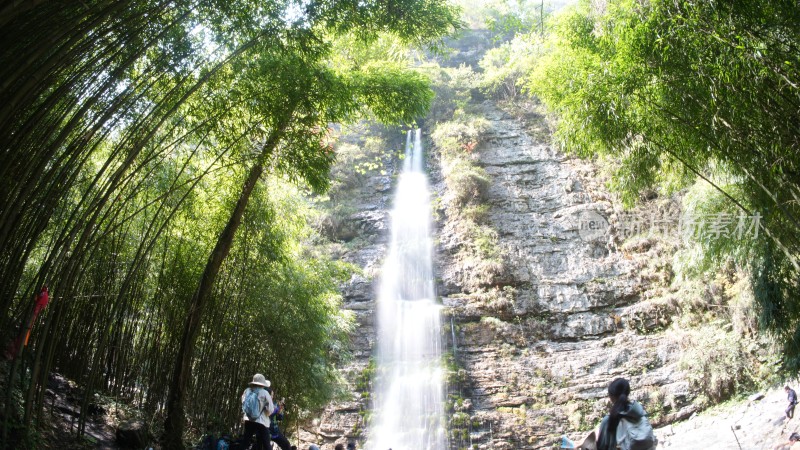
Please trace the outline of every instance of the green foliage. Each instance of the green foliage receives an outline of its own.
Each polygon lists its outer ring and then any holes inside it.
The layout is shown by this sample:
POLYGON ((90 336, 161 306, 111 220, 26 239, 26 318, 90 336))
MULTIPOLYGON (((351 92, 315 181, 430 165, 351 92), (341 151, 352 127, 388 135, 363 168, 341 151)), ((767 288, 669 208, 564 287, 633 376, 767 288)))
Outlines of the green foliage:
POLYGON ((486 29, 486 19, 489 13, 489 9, 493 6, 493 3, 486 0, 456 0, 455 3, 461 8, 461 19, 464 23, 464 28, 473 30, 476 29, 486 29))
POLYGON ((520 91, 524 78, 536 57, 541 53, 541 39, 538 35, 532 34, 517 37, 487 51, 480 62, 480 66, 483 70, 481 86, 485 92, 495 98, 507 99, 516 97, 520 91))
MULTIPOLYGON (((443 365, 446 371, 446 377, 447 385, 451 387, 461 389, 462 385, 468 381, 466 370, 460 366, 455 355, 451 352, 447 352, 442 355, 443 365)), ((457 397, 454 401, 455 402, 459 401, 457 397)))
POLYGON ((738 392, 745 392, 760 385, 762 381, 754 370, 758 365, 754 348, 748 349, 743 343, 738 334, 723 330, 720 325, 712 323, 687 332, 684 336, 684 343, 680 366, 687 374, 692 387, 700 392, 696 403, 703 407, 726 400, 738 392))
POLYGON ((796 51, 800 36, 800 5, 791 1, 691 2, 614 0, 601 9, 587 2, 553 20, 553 32, 545 43, 546 54, 538 59, 530 74, 527 87, 559 117, 556 136, 562 148, 586 156, 607 155, 618 165, 610 184, 629 206, 638 200, 641 193, 656 185, 670 191, 699 177, 714 185, 723 197, 715 196, 716 205, 705 205, 719 212, 743 211, 747 216, 762 216, 759 240, 741 245, 728 239, 701 246, 711 259, 720 254, 751 261, 755 295, 763 326, 783 339, 789 371, 800 367, 800 347, 793 336, 800 335, 798 292, 800 207, 797 201, 800 190, 800 144, 797 126, 800 121, 800 52, 796 51))
MULTIPOLYGON (((690 242, 688 249, 675 255, 675 261, 684 261, 674 265, 677 275, 674 298, 677 313, 672 316, 673 325, 668 334, 681 344, 681 355, 680 366, 687 374, 693 389, 698 393, 697 404, 703 408, 754 389, 768 387, 778 382, 782 356, 774 339, 760 332, 756 303, 747 263, 740 265, 732 258, 726 258, 721 262, 708 263, 703 259, 687 262, 692 257, 686 255, 697 243, 690 242), (697 268, 709 264, 714 270, 697 268)), ((672 400, 664 397, 660 402, 667 407, 671 407, 672 400)))
POLYGON ((393 124, 404 122, 412 122, 417 118, 423 116, 430 106, 434 94, 429 87, 429 80, 420 73, 406 70, 396 64, 387 62, 380 64, 374 63, 362 68, 359 72, 353 73, 351 81, 355 89, 356 98, 368 105, 371 111, 378 120, 384 123, 393 124))
MULTIPOLYGON (((666 159, 678 158, 697 170, 703 170, 714 160, 724 161, 730 171, 752 170, 757 166, 756 155, 745 156, 744 148, 772 148, 781 139, 779 132, 770 136, 754 132, 754 137, 744 137, 744 130, 765 126, 775 119, 761 120, 751 113, 775 109, 774 114, 783 113, 787 119, 796 113, 777 104, 769 107, 753 95, 772 95, 763 84, 767 80, 751 77, 755 73, 762 73, 770 63, 765 61, 752 61, 752 56, 736 50, 736 46, 721 36, 739 24, 743 29, 752 29, 757 19, 745 9, 701 2, 673 6, 669 2, 653 2, 643 7, 637 1, 610 1, 606 12, 597 15, 585 4, 578 11, 559 17, 549 44, 550 52, 540 60, 531 75, 530 88, 559 114, 559 136, 564 147, 584 154, 611 153, 620 157, 624 167, 619 171, 631 174, 630 178, 620 179, 619 186, 623 192, 635 195, 636 191, 655 182, 666 159), (726 116, 736 116, 742 129, 735 133, 721 125, 720 119, 730 124, 726 116), (714 53, 718 56, 705 58, 701 55, 714 53), (764 141, 752 141, 759 134, 764 141), (709 61, 709 64, 696 64, 696 61, 709 61), (734 84, 743 89, 729 89, 734 84)), ((777 36, 765 35, 764 45, 778 45, 777 36)), ((775 23, 769 33, 782 33, 783 25, 775 23)), ((785 140, 782 146, 786 150, 794 145, 793 140, 785 140)), ((776 46, 773 58, 784 53, 776 46)))
MULTIPOLYGON (((456 8, 441 0, 406 0, 387 7, 380 2, 315 1, 298 10, 296 2, 215 1, 154 3, 85 1, 78 4, 37 3, 1 12, 4 34, 16 37, 0 53, 4 83, 0 88, 0 132, 4 150, 0 159, 0 321, 3 330, 13 329, 29 309, 34 292, 46 282, 55 298, 32 335, 27 357, 14 366, 6 390, 4 419, 16 419, 16 408, 23 403, 20 421, 27 427, 43 406, 43 388, 54 365, 78 381, 88 396, 100 389, 129 397, 150 414, 163 406, 169 389, 164 375, 176 367, 169 403, 187 393, 191 424, 223 406, 229 424, 237 420, 236 395, 255 371, 267 373, 296 408, 313 408, 329 397, 336 378, 331 365, 343 353, 349 318, 340 312, 335 287, 345 271, 309 245, 320 240, 311 230, 304 198, 286 186, 287 182, 319 193, 328 189, 334 155, 328 126, 370 117, 390 123, 411 122, 424 114, 434 98, 427 77, 409 69, 406 58, 384 58, 401 44, 434 44, 459 25, 456 8), (359 42, 359 52, 339 56, 339 39, 359 42), (181 363, 198 368, 190 379, 181 363), (21 385, 24 399, 12 396, 21 385), (14 373, 26 375, 19 386, 14 373), (268 192, 260 184, 269 177, 268 192)), ((174 408, 176 423, 183 423, 183 406, 174 408)))
POLYGON ((454 164, 460 161, 467 159, 469 154, 477 148, 479 136, 487 130, 488 126, 488 122, 485 118, 470 116, 458 116, 456 120, 439 123, 431 134, 431 138, 436 146, 447 157, 448 161, 455 161, 454 164))
POLYGON ((362 397, 367 397, 372 391, 372 384, 374 380, 376 371, 376 362, 374 358, 370 358, 367 365, 358 375, 355 381, 355 389, 360 392, 362 397))
MULTIPOLYGON (((264 225, 253 227, 259 233, 251 236, 249 255, 238 258, 239 264, 250 261, 247 279, 240 280, 245 287, 240 291, 244 304, 231 316, 231 326, 240 326, 244 329, 235 339, 243 339, 254 344, 249 348, 253 352, 252 371, 268 373, 276 386, 296 409, 313 409, 319 407, 331 397, 337 378, 334 363, 346 357, 348 334, 351 330, 352 316, 340 308, 338 284, 349 278, 350 272, 347 267, 304 249, 304 244, 312 234, 309 224, 313 222, 313 211, 303 207, 305 201, 296 193, 284 191, 281 199, 273 193, 274 203, 255 204, 251 214, 262 217, 272 208, 276 217, 292 214, 295 219, 284 223, 276 220, 270 229, 264 229, 264 225), (276 241, 283 244, 281 249, 275 249, 276 241), (286 363, 287 356, 291 354, 291 364, 286 363)), ((225 369, 224 363, 217 373, 225 369)), ((224 348, 235 344, 231 342, 224 348)))
POLYGON ((480 77, 469 66, 463 65, 456 68, 444 68, 434 63, 429 63, 421 66, 420 70, 431 79, 435 93, 435 97, 429 113, 426 117, 426 121, 431 128, 438 126, 438 122, 451 120, 455 113, 462 113, 468 109, 468 103, 472 98, 473 90, 479 86, 480 77))
POLYGON ((480 62, 480 66, 483 70, 480 88, 492 97, 500 99, 514 98, 519 94, 525 76, 533 64, 533 60, 542 53, 542 39, 545 21, 549 15, 545 11, 544 1, 521 0, 519 1, 503 1, 489 7, 487 26, 493 35, 493 41, 500 44, 488 50, 480 62))
POLYGON ((340 37, 333 42, 334 48, 332 54, 331 66, 344 69, 351 70, 375 61, 388 61, 401 64, 410 65, 412 61, 412 52, 399 39, 392 35, 381 35, 373 42, 366 42, 353 35, 345 35, 340 37))
POLYGON ((370 40, 377 38, 381 33, 392 32, 404 42, 417 45, 429 43, 448 35, 452 30, 461 26, 458 8, 449 3, 436 0, 401 0, 388 5, 375 1, 363 2, 356 0, 325 0, 315 2, 307 7, 306 11, 309 15, 309 21, 320 21, 340 34, 353 33, 361 39, 370 40))
MULTIPOLYGON (((455 208, 485 201, 487 189, 490 181, 484 169, 470 164, 469 162, 463 159, 459 159, 458 161, 448 168, 449 175, 446 179, 447 185, 454 197, 455 208)), ((477 218, 476 214, 468 214, 471 219, 477 218)), ((469 208, 470 213, 479 207, 469 208)))
POLYGON ((336 162, 331 172, 332 187, 329 193, 331 197, 338 199, 343 196, 348 196, 353 189, 362 188, 367 179, 368 175, 377 173, 386 174, 386 168, 385 158, 387 145, 386 141, 380 137, 374 136, 368 136, 362 144, 357 144, 345 142, 340 143, 335 146, 336 162))
POLYGON ((357 220, 353 220, 353 215, 360 211, 360 207, 376 189, 388 189, 391 178, 389 176, 401 154, 394 150, 405 144, 405 134, 394 127, 384 127, 363 120, 356 126, 340 132, 344 135, 334 146, 335 161, 330 176, 332 183, 331 189, 324 195, 315 197, 315 202, 324 212, 317 224, 323 235, 337 244, 330 247, 331 252, 340 254, 368 243, 369 239, 359 236, 357 220))
MULTIPOLYGON (((754 218, 746 215, 717 190, 704 181, 700 181, 687 190, 683 198, 682 237, 685 246, 675 258, 675 265, 678 271, 686 275, 699 276, 705 273, 713 273, 724 269, 731 264, 741 267, 748 267, 754 258, 758 258, 761 240, 757 239, 754 227, 754 218)), ((730 185, 719 182, 718 185, 723 186, 727 192, 736 192, 740 187, 734 184, 730 185)))
POLYGON ((759 323, 762 328, 772 331, 784 345, 781 353, 784 370, 788 373, 794 373, 800 365, 800 325, 796 319, 796 311, 799 310, 797 292, 800 288, 795 272, 792 268, 784 253, 771 243, 767 243, 765 250, 753 261, 753 291, 757 304, 759 323))
POLYGON ((460 0, 456 2, 462 9, 462 17, 469 29, 488 29, 492 34, 492 40, 496 42, 511 39, 516 33, 525 33, 540 29, 542 18, 547 16, 550 2, 535 0, 491 0, 487 1, 460 0))
POLYGON ((464 245, 460 248, 457 254, 458 261, 467 271, 469 275, 462 280, 463 286, 470 291, 477 291, 482 287, 494 284, 497 277, 502 275, 504 271, 503 255, 498 245, 498 234, 491 226, 476 224, 467 220, 462 220, 459 225, 460 231, 466 240, 464 245))
POLYGON ((485 170, 475 164, 472 153, 477 150, 481 135, 489 128, 486 119, 457 114, 452 121, 439 123, 431 134, 433 142, 441 156, 443 175, 448 194, 445 208, 448 215, 456 225, 453 230, 459 237, 462 244, 457 251, 456 260, 466 270, 461 285, 472 291, 491 284, 503 271, 503 258, 498 245, 498 237, 496 232, 487 222, 486 218, 488 209, 485 205, 490 179, 485 170))
POLYGON ((463 217, 472 222, 480 224, 484 223, 487 221, 489 209, 489 204, 480 204, 478 205, 468 206, 462 210, 463 217))

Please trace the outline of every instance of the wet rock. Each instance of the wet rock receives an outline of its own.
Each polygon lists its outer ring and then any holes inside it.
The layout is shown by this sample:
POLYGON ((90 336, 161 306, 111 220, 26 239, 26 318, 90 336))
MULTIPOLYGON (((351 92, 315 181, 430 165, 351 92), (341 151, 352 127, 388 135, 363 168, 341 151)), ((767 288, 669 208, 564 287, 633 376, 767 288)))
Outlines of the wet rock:
MULTIPOLYGON (((594 426, 604 413, 608 382, 616 376, 630 377, 635 393, 645 397, 652 391, 652 408, 663 408, 664 421, 690 416, 697 408, 690 404, 694 395, 678 367, 679 345, 658 332, 668 327, 677 311, 674 297, 651 298, 648 290, 653 280, 642 277, 642 262, 629 256, 630 252, 649 252, 656 248, 652 244, 621 251, 613 237, 615 209, 602 185, 594 182, 590 164, 568 158, 529 136, 519 121, 486 102, 477 113, 491 122, 490 132, 473 156, 491 178, 487 192, 488 218, 504 254, 503 285, 509 295, 488 295, 491 289, 475 290, 466 282, 475 268, 459 260, 460 243, 454 232, 458 218, 444 216, 439 224, 438 262, 441 269, 440 291, 447 316, 454 322, 455 334, 450 343, 468 378, 458 393, 474 400, 470 413, 492 423, 493 438, 481 427, 472 430, 473 442, 480 446, 507 442, 515 448, 550 448, 558 432, 594 426), (607 227, 586 227, 588 222, 607 227)), ((444 184, 434 178, 432 185, 444 190, 444 184)))
POLYGON ((378 234, 385 234, 385 232, 388 228, 388 216, 385 211, 379 211, 373 210, 371 211, 363 211, 353 214, 349 218, 351 223, 358 231, 358 236, 366 236, 378 234))
MULTIPOLYGON (((447 203, 455 197, 447 191, 435 153, 430 159, 432 197, 437 199, 436 252, 437 292, 443 304, 445 349, 451 352, 456 364, 449 387, 451 395, 464 401, 451 403, 456 412, 470 415, 469 426, 458 435, 469 439, 450 444, 478 449, 551 449, 559 434, 594 427, 605 412, 608 381, 621 375, 630 378, 636 396, 653 408, 660 408, 660 424, 685 418, 698 411, 692 402, 696 395, 679 367, 680 343, 664 332, 678 312, 678 295, 665 289, 672 274, 647 264, 664 256, 656 241, 648 238, 625 241, 620 220, 625 214, 607 191, 592 163, 570 158, 550 145, 544 115, 537 108, 511 114, 488 101, 473 105, 471 113, 489 120, 489 129, 471 156, 490 178, 482 197, 487 208, 484 221, 497 235, 498 261, 486 262, 464 257, 462 250, 466 244, 457 217, 449 217, 447 203)), ((390 176, 376 174, 367 179, 355 213, 349 214, 347 229, 333 235, 351 240, 342 258, 365 270, 343 285, 344 307, 354 312, 357 325, 352 337, 353 360, 344 370, 355 398, 358 394, 355 384, 365 371, 376 339, 375 318, 376 289, 389 235, 390 176)), ((330 404, 317 420, 301 428, 302 442, 332 445, 344 436, 363 436, 371 404, 368 396, 330 404)), ((464 61, 483 51, 480 44, 466 42, 457 58, 464 61)))

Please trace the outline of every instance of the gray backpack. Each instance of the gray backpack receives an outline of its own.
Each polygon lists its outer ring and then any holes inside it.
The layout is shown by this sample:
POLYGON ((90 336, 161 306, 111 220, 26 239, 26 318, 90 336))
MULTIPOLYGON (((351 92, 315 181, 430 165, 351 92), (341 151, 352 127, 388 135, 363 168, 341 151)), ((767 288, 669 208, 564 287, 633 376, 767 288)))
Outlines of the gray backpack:
POLYGON ((642 416, 637 422, 632 422, 624 418, 618 424, 616 435, 619 448, 623 450, 651 450, 655 448, 657 444, 657 440, 654 435, 653 430, 646 416, 642 416))

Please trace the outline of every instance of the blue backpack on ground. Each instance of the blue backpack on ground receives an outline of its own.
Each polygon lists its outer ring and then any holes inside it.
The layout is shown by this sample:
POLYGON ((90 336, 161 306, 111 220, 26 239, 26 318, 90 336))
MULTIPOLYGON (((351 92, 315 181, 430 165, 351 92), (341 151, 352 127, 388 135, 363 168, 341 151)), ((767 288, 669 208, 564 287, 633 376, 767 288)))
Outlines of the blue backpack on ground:
POLYGON ((262 411, 259 400, 259 389, 250 389, 245 398, 242 404, 242 410, 249 421, 257 421, 261 415, 262 411))

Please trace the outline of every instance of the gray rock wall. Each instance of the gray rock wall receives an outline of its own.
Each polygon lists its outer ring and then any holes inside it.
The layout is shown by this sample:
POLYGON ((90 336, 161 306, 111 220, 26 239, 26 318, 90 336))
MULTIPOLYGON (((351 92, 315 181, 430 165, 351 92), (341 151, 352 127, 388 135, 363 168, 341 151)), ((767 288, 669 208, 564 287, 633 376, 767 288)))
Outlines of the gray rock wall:
MULTIPOLYGON (((439 291, 456 333, 451 343, 457 365, 464 370, 465 377, 450 384, 453 409, 469 416, 468 424, 452 434, 452 448, 485 448, 500 449, 551 448, 558 436, 592 428, 604 412, 607 384, 618 375, 631 379, 634 395, 659 413, 658 421, 666 421, 690 415, 694 410, 688 384, 677 369, 680 347, 653 315, 662 310, 667 318, 671 312, 645 298, 654 285, 640 275, 649 255, 617 251, 610 233, 592 232, 586 224, 598 217, 613 223, 615 208, 595 177, 591 164, 566 157, 529 134, 530 121, 544 121, 543 117, 528 113, 526 120, 513 116, 487 101, 472 112, 489 120, 490 126, 471 156, 491 177, 486 200, 491 227, 496 230, 503 257, 503 271, 494 278, 496 283, 471 292, 458 284, 464 270, 469 271, 457 257, 460 243, 448 240, 447 234, 459 217, 448 217, 446 206, 440 212, 438 257, 441 280, 439 291)), ((434 181, 442 198, 448 198, 444 183, 434 181)))
POLYGON ((339 259, 351 263, 359 269, 341 288, 343 299, 342 307, 353 314, 354 328, 351 334, 350 359, 342 364, 341 373, 344 386, 340 397, 331 403, 322 411, 307 417, 291 439, 292 443, 299 440, 299 448, 307 448, 311 444, 317 444, 323 450, 332 450, 336 444, 356 441, 360 449, 365 436, 365 429, 369 416, 371 385, 370 363, 376 338, 375 323, 376 296, 381 267, 388 246, 390 219, 394 179, 401 167, 397 155, 388 149, 400 150, 405 143, 404 131, 397 129, 391 130, 361 124, 342 139, 347 143, 362 146, 368 136, 379 136, 386 141, 387 151, 382 155, 381 168, 365 174, 362 183, 337 194, 340 200, 332 201, 330 207, 345 206, 350 213, 337 221, 338 226, 320 225, 334 243, 332 251, 339 259))
MULTIPOLYGON (((627 213, 606 189, 595 163, 565 156, 549 144, 551 136, 540 107, 524 99, 515 103, 487 101, 471 86, 447 86, 423 132, 426 137, 437 232, 436 265, 438 294, 445 309, 443 340, 447 349, 449 434, 452 449, 551 449, 563 433, 575 438, 596 426, 607 408, 606 387, 615 376, 630 378, 634 397, 643 403, 653 423, 661 426, 692 415, 698 408, 698 373, 723 368, 727 362, 705 365, 698 360, 693 375, 682 372, 687 348, 695 345, 685 328, 671 326, 674 320, 689 321, 688 328, 712 321, 731 324, 731 318, 721 313, 734 294, 718 294, 738 282, 730 273, 720 286, 694 281, 673 282, 672 258, 680 245, 678 239, 644 234, 631 237, 624 222, 639 217, 646 223, 648 216, 679 217, 679 201, 645 194, 649 201, 627 213), (472 98, 464 108, 468 115, 484 118, 489 124, 474 147, 466 149, 473 165, 479 166, 489 179, 479 194, 482 233, 490 229, 489 239, 496 247, 496 261, 477 260, 467 229, 478 222, 465 223, 459 213, 464 197, 449 191, 442 172, 452 169, 429 139, 437 120, 450 120, 455 114, 454 89, 472 98)), ((394 178, 399 167, 397 157, 387 152, 382 161, 384 172, 361 173, 349 189, 332 196, 347 213, 320 225, 336 243, 333 253, 363 269, 343 286, 344 307, 353 313, 356 325, 352 335, 352 359, 342 365, 344 395, 307 420, 299 432, 301 446, 316 443, 326 450, 352 439, 362 444, 371 413, 372 353, 376 338, 374 313, 378 279, 389 236, 389 214, 394 178)), ((486 32, 475 32, 453 42, 453 51, 443 68, 464 64, 474 68, 489 45, 486 32)), ((380 130, 392 149, 401 149, 405 139, 401 131, 380 130)), ((720 400, 735 387, 735 375, 713 386, 720 400)), ((362 146, 375 127, 347 135, 346 142, 362 146)), ((739 364, 746 364, 763 350, 750 340, 739 364)), ((738 339, 734 332, 725 339, 738 339)))
MULTIPOLYGON (((472 156, 491 178, 486 195, 489 224, 497 233, 503 261, 491 284, 470 290, 460 284, 473 268, 456 256, 462 243, 453 237, 458 218, 447 216, 446 202, 449 197, 439 171, 437 149, 430 148, 429 166, 434 196, 438 196, 437 253, 438 293, 446 310, 444 339, 450 352, 449 412, 452 416, 451 448, 550 449, 558 436, 592 428, 604 412, 606 384, 616 376, 630 377, 636 396, 651 410, 658 410, 657 424, 688 416, 696 410, 688 383, 676 368, 681 345, 664 330, 676 308, 673 302, 651 299, 654 287, 665 287, 642 274, 655 257, 648 245, 623 250, 608 235, 580 229, 587 219, 599 216, 613 225, 618 209, 597 179, 592 164, 565 157, 529 131, 534 121, 541 128, 544 118, 534 112, 517 118, 488 101, 475 107, 491 124, 472 156)), ((348 201, 354 206, 345 230, 330 237, 342 241, 341 258, 363 269, 343 286, 344 308, 353 312, 356 324, 352 337, 352 360, 341 368, 347 392, 299 430, 302 445, 316 443, 326 450, 352 439, 362 444, 370 413, 370 360, 375 342, 374 315, 377 285, 388 239, 393 173, 397 173, 397 161, 388 154, 384 162, 389 174, 371 173, 348 201)))

